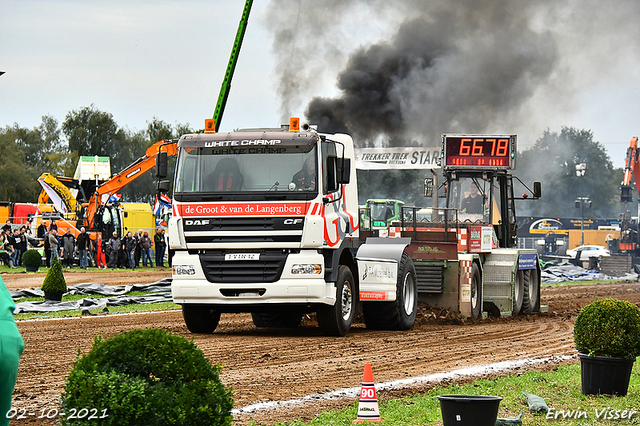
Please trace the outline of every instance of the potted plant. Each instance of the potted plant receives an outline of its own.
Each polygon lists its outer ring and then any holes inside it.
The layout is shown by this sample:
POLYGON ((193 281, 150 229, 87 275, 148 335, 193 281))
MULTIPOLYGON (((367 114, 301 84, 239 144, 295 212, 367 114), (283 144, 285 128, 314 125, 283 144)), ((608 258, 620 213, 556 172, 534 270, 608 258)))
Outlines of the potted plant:
POLYGON ((640 353, 640 309, 632 303, 610 298, 595 301, 583 308, 579 314, 574 325, 574 341, 581 363, 582 393, 586 395, 608 394, 623 396, 627 394, 631 371, 636 358, 640 353))
POLYGON ((62 265, 58 257, 55 257, 48 271, 41 288, 45 295, 45 300, 60 301, 62 300, 62 296, 67 290, 66 280, 65 279, 62 270, 62 265))
POLYGON ((27 272, 37 272, 42 263, 42 256, 38 250, 28 249, 22 256, 22 263, 25 267, 27 272))

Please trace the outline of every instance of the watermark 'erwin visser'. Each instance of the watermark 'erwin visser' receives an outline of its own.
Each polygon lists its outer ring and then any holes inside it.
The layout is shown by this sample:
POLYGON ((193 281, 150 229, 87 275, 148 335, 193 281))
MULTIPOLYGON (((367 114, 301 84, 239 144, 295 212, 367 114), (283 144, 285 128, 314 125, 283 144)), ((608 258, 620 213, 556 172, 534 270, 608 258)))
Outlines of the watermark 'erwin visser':
MULTIPOLYGON (((602 409, 594 409, 595 418, 599 420, 630 420, 639 413, 634 410, 617 410, 610 407, 606 407, 602 409)), ((561 419, 585 419, 592 418, 589 413, 589 412, 578 407, 576 410, 557 410, 551 407, 546 415, 546 419, 554 420, 561 419)))

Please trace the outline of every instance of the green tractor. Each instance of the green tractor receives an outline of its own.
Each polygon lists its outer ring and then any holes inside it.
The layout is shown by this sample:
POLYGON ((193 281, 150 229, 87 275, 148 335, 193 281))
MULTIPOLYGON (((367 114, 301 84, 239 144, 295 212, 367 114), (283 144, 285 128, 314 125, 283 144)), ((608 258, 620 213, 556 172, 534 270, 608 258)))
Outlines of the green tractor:
POLYGON ((401 221, 401 210, 404 203, 403 201, 391 199, 368 199, 361 214, 361 226, 363 229, 374 230, 388 229, 388 226, 394 221, 401 221))

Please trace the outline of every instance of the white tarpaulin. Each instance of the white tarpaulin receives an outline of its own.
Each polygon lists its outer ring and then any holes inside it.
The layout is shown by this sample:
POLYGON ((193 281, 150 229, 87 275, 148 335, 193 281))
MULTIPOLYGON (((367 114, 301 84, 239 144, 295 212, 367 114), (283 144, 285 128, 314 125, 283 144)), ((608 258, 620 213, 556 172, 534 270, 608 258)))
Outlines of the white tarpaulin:
POLYGON ((387 148, 361 148, 355 150, 355 159, 356 169, 365 170, 406 169, 425 169, 440 168, 437 161, 440 155, 441 147, 389 147, 387 148))

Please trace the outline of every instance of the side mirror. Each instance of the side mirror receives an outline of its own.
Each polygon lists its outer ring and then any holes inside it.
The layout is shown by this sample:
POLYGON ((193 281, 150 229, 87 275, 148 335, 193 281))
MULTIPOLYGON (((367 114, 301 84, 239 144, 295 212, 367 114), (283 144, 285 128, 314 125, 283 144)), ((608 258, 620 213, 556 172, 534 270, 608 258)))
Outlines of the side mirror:
POLYGON ((540 198, 541 196, 541 183, 539 182, 534 182, 534 198, 540 198))
POLYGON ((165 193, 169 192, 170 186, 170 181, 168 180, 163 180, 158 182, 158 191, 161 193, 165 193))
POLYGON ((338 184, 348 184, 350 181, 351 159, 347 158, 337 158, 338 182, 338 184))
POLYGON ((156 155, 156 177, 161 179, 167 177, 168 173, 168 157, 167 152, 158 152, 156 155))

